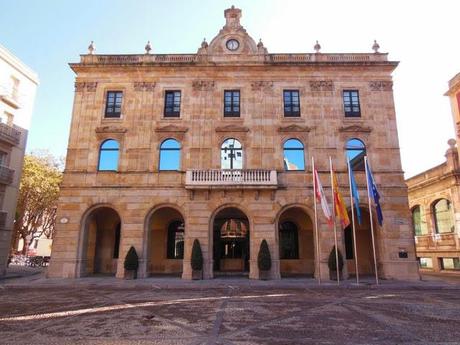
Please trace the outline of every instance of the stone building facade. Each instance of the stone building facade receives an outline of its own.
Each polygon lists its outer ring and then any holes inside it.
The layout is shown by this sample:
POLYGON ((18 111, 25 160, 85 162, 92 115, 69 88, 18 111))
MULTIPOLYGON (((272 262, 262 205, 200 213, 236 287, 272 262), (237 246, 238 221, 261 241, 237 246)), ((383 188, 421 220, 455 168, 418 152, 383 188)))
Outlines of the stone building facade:
POLYGON ((36 73, 34 72, 4 47, 0 45, 0 276, 4 275, 11 246, 12 233, 19 187, 28 132, 32 114, 38 80, 36 73))
MULTIPOLYGON (((366 150, 382 195, 384 226, 375 226, 379 273, 382 278, 417 279, 418 273, 405 184, 401 167, 392 88, 391 74, 397 65, 381 53, 355 54, 322 54, 318 45, 315 53, 297 54, 269 54, 262 42, 256 43, 240 24, 241 10, 233 8, 225 10, 226 24, 209 44, 204 40, 196 54, 150 54, 151 47, 147 44, 145 55, 96 55, 91 44, 89 54, 81 56, 81 62, 69 64, 76 75, 74 104, 66 165, 59 203, 57 228, 48 275, 52 277, 77 277, 97 273, 109 273, 124 277, 123 260, 129 248, 134 246, 140 258, 139 277, 161 274, 177 274, 188 280, 192 275, 190 262, 192 242, 199 238, 203 251, 205 280, 223 274, 241 274, 258 279, 257 256, 262 239, 267 239, 272 257, 271 279, 292 275, 321 275, 323 279, 329 279, 327 260, 334 242, 334 236, 324 217, 319 217, 319 239, 315 238, 311 156, 315 161, 326 192, 330 192, 329 157, 333 159, 343 193, 348 196, 347 152, 357 157, 357 167, 366 150)), ((369 221, 363 221, 357 236, 361 274, 373 274, 369 221)), ((364 171, 356 171, 356 177, 362 199, 363 219, 368 214, 364 171)), ((339 230, 339 244, 342 253, 350 252, 345 233, 339 230)), ((348 259, 344 274, 353 274, 353 261, 348 259)))
POLYGON ((460 168, 458 147, 457 143, 460 137, 460 117, 459 113, 460 103, 460 72, 449 83, 449 89, 446 94, 450 99, 457 140, 453 139, 448 140, 449 148, 446 153, 446 162, 421 173, 408 179, 409 203, 412 215, 416 244, 417 255, 421 269, 427 272, 460 273, 460 168))

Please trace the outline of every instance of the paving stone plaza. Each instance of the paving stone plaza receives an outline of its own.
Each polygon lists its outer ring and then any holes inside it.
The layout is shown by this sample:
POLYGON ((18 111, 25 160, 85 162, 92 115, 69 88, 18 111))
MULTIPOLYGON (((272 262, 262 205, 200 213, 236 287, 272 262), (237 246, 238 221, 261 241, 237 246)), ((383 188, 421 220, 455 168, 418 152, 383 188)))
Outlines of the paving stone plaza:
POLYGON ((104 277, 83 278, 74 280, 62 279, 45 279, 41 273, 37 274, 0 280, 0 344, 83 344, 88 345, 137 344, 314 344, 458 344, 460 333, 458 326, 460 303, 458 279, 404 283, 384 280, 378 288, 371 280, 366 280, 358 287, 350 279, 338 287, 332 283, 323 283, 320 287, 314 279, 286 279, 279 281, 259 281, 244 279, 217 279, 205 281, 184 281, 177 278, 153 278, 129 281, 104 277))

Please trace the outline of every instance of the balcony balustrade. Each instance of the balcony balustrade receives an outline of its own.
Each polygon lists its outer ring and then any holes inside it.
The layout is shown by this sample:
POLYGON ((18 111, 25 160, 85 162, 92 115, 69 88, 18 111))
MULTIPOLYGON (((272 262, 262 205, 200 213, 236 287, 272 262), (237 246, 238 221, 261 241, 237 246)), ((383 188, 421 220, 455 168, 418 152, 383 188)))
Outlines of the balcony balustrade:
POLYGON ((9 167, 1 166, 0 164, 0 184, 11 184, 13 181, 14 174, 14 170, 7 168, 9 167))
POLYGON ((276 170, 248 169, 210 169, 206 170, 188 170, 186 173, 186 188, 191 189, 198 189, 202 188, 207 189, 232 188, 244 188, 267 189, 274 189, 278 187, 277 174, 276 170))
POLYGON ((4 123, 0 123, 0 140, 9 143, 13 145, 17 145, 20 143, 21 133, 21 132, 13 127, 8 125, 4 123))

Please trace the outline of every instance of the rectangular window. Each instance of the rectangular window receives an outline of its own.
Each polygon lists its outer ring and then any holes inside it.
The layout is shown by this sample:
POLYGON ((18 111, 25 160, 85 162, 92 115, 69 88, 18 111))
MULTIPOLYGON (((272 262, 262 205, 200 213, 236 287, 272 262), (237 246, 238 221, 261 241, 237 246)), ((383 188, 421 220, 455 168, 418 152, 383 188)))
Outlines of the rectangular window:
POLYGON ((297 90, 284 90, 283 92, 284 108, 284 116, 287 117, 300 117, 300 102, 299 91, 297 90))
POLYGON ((343 93, 343 102, 345 117, 359 117, 361 116, 360 107, 359 94, 358 90, 344 90, 343 93))
POLYGON ((441 258, 441 269, 446 270, 460 270, 460 260, 457 256, 456 258, 441 258))
POLYGON ((7 166, 7 154, 5 152, 1 151, 0 152, 0 166, 7 166))
POLYGON ((181 92, 182 91, 166 91, 165 94, 165 101, 164 116, 167 117, 179 117, 180 115, 181 92))
POLYGON ((240 115, 240 91, 238 90, 225 90, 224 93, 224 117, 239 117, 240 115))
POLYGON ((420 268, 424 268, 429 269, 433 268, 433 263, 432 258, 422 257, 420 257, 419 260, 420 268))
POLYGON ((121 109, 123 92, 121 91, 108 91, 107 94, 106 104, 105 115, 106 118, 119 118, 121 115, 121 109))

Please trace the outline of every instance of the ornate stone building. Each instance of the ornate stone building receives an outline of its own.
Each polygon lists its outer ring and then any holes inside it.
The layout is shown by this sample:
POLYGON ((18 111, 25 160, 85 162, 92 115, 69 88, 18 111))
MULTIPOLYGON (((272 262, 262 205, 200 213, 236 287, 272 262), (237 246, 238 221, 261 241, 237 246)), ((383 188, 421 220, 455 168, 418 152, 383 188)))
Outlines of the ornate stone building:
MULTIPOLYGON (((334 162, 343 194, 348 195, 348 177, 346 171, 346 155, 353 157, 356 170, 361 170, 363 155, 367 150, 382 197, 384 225, 375 227, 379 273, 382 278, 417 279, 418 273, 405 184, 401 167, 393 99, 391 74, 397 65, 374 45, 375 54, 321 54, 319 45, 315 46, 316 53, 294 54, 269 54, 262 42, 256 43, 240 24, 241 10, 233 8, 225 10, 226 24, 209 44, 204 40, 196 54, 152 55, 149 43, 143 55, 96 55, 92 44, 88 55, 81 55, 81 62, 69 64, 76 75, 75 96, 66 167, 59 204, 57 234, 54 241, 52 258, 48 273, 50 277, 77 277, 97 273, 110 273, 123 277, 123 260, 129 248, 134 245, 140 257, 139 276, 169 273, 191 279, 190 257, 193 240, 198 238, 203 249, 205 278, 236 273, 258 279, 257 256, 261 241, 266 238, 272 255, 271 278, 293 275, 319 275, 328 280, 327 259, 334 242, 333 233, 323 216, 319 217, 319 249, 315 244, 311 157, 315 159, 323 184, 329 193, 329 155, 334 162)), ((365 220, 358 230, 359 263, 362 274, 373 274, 369 222, 365 220)), ((342 253, 347 253, 346 276, 354 270, 350 236, 340 230, 339 240, 342 253)), ((363 203, 362 210, 364 220, 368 215, 364 171, 356 171, 356 177, 363 203)))
POLYGON ((448 140, 449 148, 446 153, 446 162, 410 178, 406 181, 409 189, 409 204, 411 209, 416 243, 416 250, 421 269, 427 272, 431 271, 449 273, 460 272, 460 168, 458 147, 457 143, 460 137, 460 72, 449 83, 449 89, 446 94, 450 99, 457 141, 453 139, 448 140))
POLYGON ((4 47, 0 45, 0 276, 4 275, 11 246, 11 240, 19 187, 28 132, 32 114, 38 80, 38 75, 4 47))

